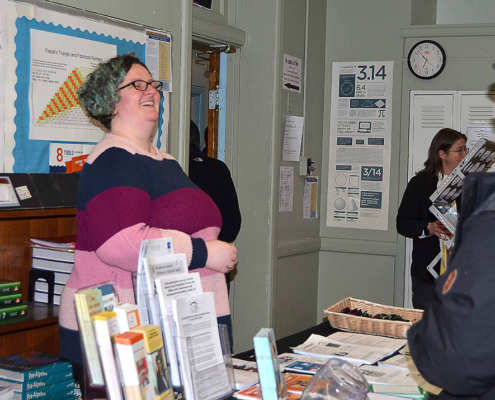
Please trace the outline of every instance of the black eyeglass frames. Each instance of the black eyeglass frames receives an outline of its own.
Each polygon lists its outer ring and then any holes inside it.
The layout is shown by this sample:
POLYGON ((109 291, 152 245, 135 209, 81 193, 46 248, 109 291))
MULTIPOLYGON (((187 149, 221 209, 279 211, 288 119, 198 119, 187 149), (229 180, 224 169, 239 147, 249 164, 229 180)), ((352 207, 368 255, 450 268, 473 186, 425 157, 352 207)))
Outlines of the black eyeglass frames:
POLYGON ((151 85, 155 90, 160 91, 163 87, 163 83, 160 81, 152 80, 154 81, 147 82, 143 80, 138 80, 131 82, 117 89, 121 90, 130 86, 132 86, 137 90, 142 91, 146 91, 148 87, 148 85, 151 85))
POLYGON ((457 150, 450 150, 450 152, 455 152, 459 154, 460 155, 464 154, 468 154, 469 152, 469 148, 465 147, 462 148, 457 150))

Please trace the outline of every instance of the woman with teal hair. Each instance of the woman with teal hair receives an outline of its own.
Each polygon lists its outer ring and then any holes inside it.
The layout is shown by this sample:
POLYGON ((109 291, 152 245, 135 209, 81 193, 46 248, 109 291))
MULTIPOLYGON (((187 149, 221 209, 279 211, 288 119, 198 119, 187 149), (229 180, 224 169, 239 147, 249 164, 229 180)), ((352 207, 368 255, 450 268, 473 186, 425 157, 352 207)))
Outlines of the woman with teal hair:
POLYGON ((90 74, 78 92, 81 103, 91 117, 109 131, 88 156, 79 183, 77 209, 78 234, 75 255, 75 265, 62 294, 60 313, 61 355, 73 362, 75 369, 83 364, 74 305, 74 294, 80 289, 110 281, 114 284, 120 303, 135 303, 131 274, 136 271, 141 241, 145 239, 172 238, 175 253, 185 253, 190 271, 199 272, 204 292, 214 292, 218 322, 231 327, 229 304, 224 274, 232 270, 237 262, 237 250, 235 245, 216 240, 223 224, 220 213, 214 202, 192 183, 174 158, 156 147, 151 141, 159 118, 161 82, 153 79, 148 69, 134 53, 118 56, 100 65, 90 74))

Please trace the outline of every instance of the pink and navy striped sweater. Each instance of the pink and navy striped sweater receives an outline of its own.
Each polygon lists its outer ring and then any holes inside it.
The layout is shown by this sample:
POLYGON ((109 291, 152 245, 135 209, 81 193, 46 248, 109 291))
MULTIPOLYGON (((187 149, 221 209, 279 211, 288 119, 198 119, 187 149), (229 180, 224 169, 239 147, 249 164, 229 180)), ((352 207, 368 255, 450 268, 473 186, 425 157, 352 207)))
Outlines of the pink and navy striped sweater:
POLYGON ((155 148, 156 155, 144 151, 134 141, 108 133, 95 147, 88 158, 79 182, 77 212, 78 232, 74 268, 62 295, 60 314, 60 326, 77 331, 74 303, 74 294, 79 289, 107 281, 113 281, 116 285, 121 303, 134 302, 131 273, 136 271, 140 244, 143 239, 172 237, 175 253, 185 253, 191 271, 199 272, 204 292, 214 292, 217 317, 230 316, 227 288, 224 274, 206 268, 207 252, 205 241, 217 239, 222 223, 220 212, 213 201, 192 183, 173 157, 155 148))

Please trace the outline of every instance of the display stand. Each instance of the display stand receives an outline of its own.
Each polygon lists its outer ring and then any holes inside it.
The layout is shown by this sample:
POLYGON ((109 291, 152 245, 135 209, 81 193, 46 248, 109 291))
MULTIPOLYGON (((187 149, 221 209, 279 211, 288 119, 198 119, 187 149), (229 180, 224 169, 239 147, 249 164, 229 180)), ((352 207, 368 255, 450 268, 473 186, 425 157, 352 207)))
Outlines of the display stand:
MULTIPOLYGON (((220 400, 230 397, 235 391, 234 371, 232 365, 231 345, 227 325, 218 325, 218 331, 223 358, 221 363, 204 367, 204 360, 201 367, 198 362, 202 355, 197 354, 197 347, 191 337, 178 337, 172 315, 165 316, 160 313, 160 324, 169 373, 173 368, 170 360, 174 360, 177 374, 172 385, 177 394, 182 395, 182 399, 191 400, 220 400)), ((78 318, 79 329, 85 372, 84 398, 91 400, 102 399, 115 400, 130 399, 123 385, 121 369, 126 367, 119 364, 115 345, 110 343, 98 343, 91 338, 91 333, 95 334, 92 315, 83 313, 85 322, 78 318), (103 365, 111 356, 116 362, 117 376, 110 384, 104 370, 103 365), (92 327, 92 332, 88 331, 87 326, 92 327), (119 381, 117 391, 115 381, 119 381), (86 324, 86 331, 81 327, 86 324), (91 321, 90 326, 86 323, 91 321)), ((139 293, 139 301, 146 301, 144 308, 148 314, 143 319, 152 320, 152 310, 150 306, 150 296, 156 295, 143 288, 141 291, 135 290, 135 297, 139 293)), ((107 282, 79 290, 77 293, 90 289, 94 289, 113 282, 107 282)), ((137 274, 133 274, 134 284, 139 281, 137 274)), ((116 305, 121 304, 116 297, 116 305)))
MULTIPOLYGON (((84 399, 92 400, 97 399, 121 400, 125 397, 115 389, 116 382, 107 383, 109 382, 102 364, 102 359, 108 361, 108 357, 113 357, 117 366, 115 349, 108 336, 108 343, 97 343, 95 330, 92 318, 92 314, 84 312, 82 314, 78 313, 78 321, 80 342, 84 366, 84 382, 81 382, 82 390, 84 399), (83 325, 89 327, 92 329, 84 329, 83 325), (111 390, 107 390, 110 386, 111 390)), ((96 289, 108 285, 112 285, 115 298, 115 305, 121 305, 117 294, 116 285, 112 282, 103 282, 103 283, 91 286, 78 290, 75 294, 91 289, 96 289)), ((117 377, 117 385, 120 386, 120 373, 117 377)), ((102 303, 98 312, 105 311, 102 303)), ((78 306, 75 299, 75 306, 77 311, 78 306)))
POLYGON ((235 383, 229 336, 227 326, 223 325, 219 325, 218 327, 224 362, 219 364, 200 369, 196 360, 202 356, 195 354, 197 347, 192 337, 181 337, 177 338, 177 342, 181 342, 181 349, 187 349, 187 358, 183 357, 179 357, 179 365, 181 359, 186 360, 184 366, 180 364, 182 386, 181 391, 185 400, 219 400, 231 397, 235 390, 235 383))

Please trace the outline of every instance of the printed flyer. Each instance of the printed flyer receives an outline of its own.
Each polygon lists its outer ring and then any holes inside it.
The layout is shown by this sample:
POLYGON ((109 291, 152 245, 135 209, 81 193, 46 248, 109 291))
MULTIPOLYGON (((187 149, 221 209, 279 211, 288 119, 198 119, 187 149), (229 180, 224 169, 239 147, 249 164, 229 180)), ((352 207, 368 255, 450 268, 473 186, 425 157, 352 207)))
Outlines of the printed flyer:
POLYGON ((388 224, 392 107, 393 61, 379 62, 363 62, 333 63, 332 82, 332 102, 330 124, 329 166, 326 226, 362 229, 387 230, 388 224))

